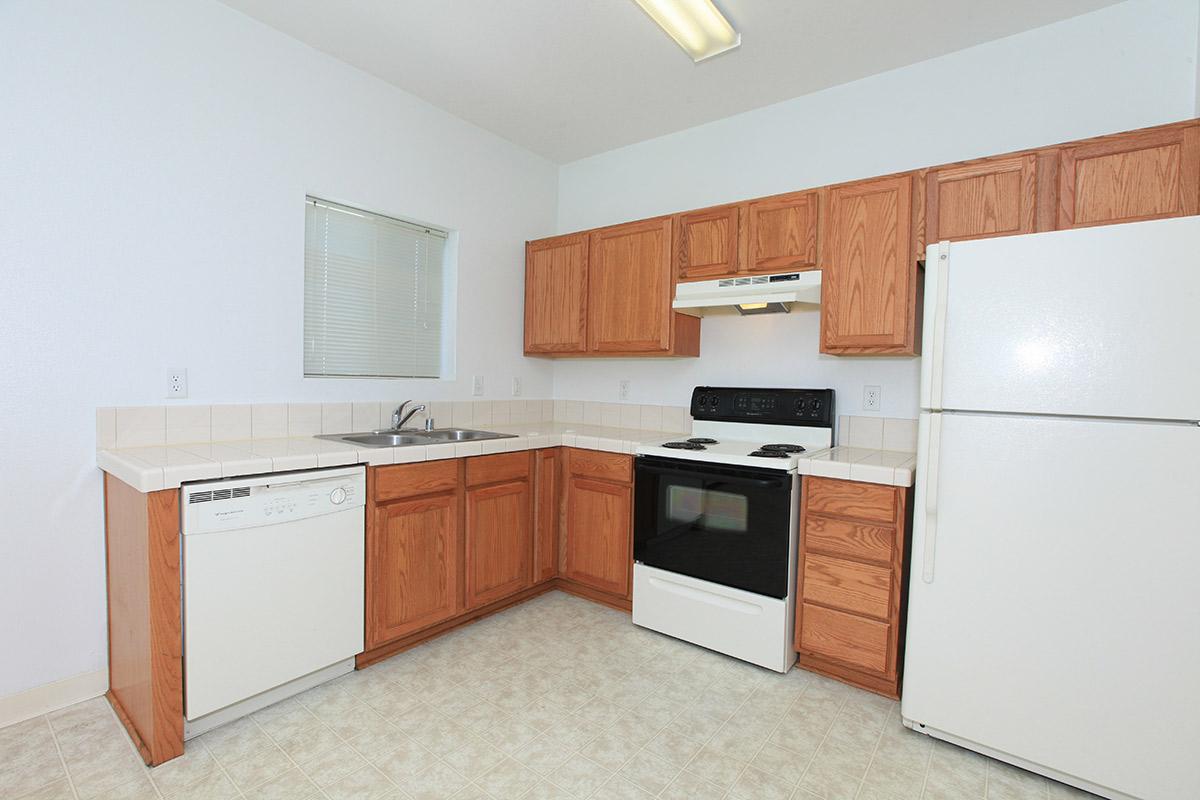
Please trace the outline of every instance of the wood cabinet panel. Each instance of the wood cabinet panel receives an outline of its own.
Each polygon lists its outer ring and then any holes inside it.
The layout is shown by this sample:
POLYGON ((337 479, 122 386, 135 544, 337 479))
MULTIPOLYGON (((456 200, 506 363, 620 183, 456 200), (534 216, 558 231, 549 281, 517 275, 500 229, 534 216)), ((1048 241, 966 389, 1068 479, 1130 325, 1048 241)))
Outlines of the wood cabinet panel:
POLYGON ((588 234, 574 234, 526 243, 526 250, 524 350, 528 354, 557 354, 584 353, 587 347, 588 234))
POLYGON ((894 528, 867 525, 845 520, 824 517, 816 514, 809 514, 804 531, 804 547, 806 551, 855 558, 871 562, 890 563, 893 555, 893 543, 896 537, 894 528))
POLYGON ((458 461, 452 459, 407 464, 380 466, 373 469, 373 497, 376 502, 382 502, 409 497, 418 497, 440 492, 451 491, 457 488, 459 479, 459 468, 458 461))
POLYGON ((930 170, 927 175, 926 242, 971 239, 1034 232, 1036 228, 1037 208, 1037 156, 1031 153, 1012 157, 995 158, 930 170))
POLYGON ((629 483, 633 478, 633 456, 621 454, 571 448, 569 452, 569 470, 572 475, 616 482, 629 483))
POLYGON ((467 489, 465 506, 466 604, 468 609, 500 599, 531 585, 532 532, 530 525, 530 487, 527 479, 467 489))
POLYGON ((891 626, 885 623, 836 610, 803 603, 800 612, 802 618, 800 647, 801 651, 824 657, 847 665, 877 673, 884 673, 889 671, 888 649, 891 626))
POLYGON ((915 354, 916 304, 916 260, 913 255, 913 176, 908 174, 832 187, 829 191, 824 240, 822 291, 821 352, 841 354, 915 354))
POLYGON ((732 205, 683 213, 675 216, 673 223, 673 242, 676 275, 679 280, 704 280, 736 274, 739 268, 740 258, 742 206, 732 205))
POLYGON ((562 516, 562 448, 543 448, 535 451, 535 476, 533 574, 534 583, 554 578, 558 572, 558 547, 562 516))
POLYGON ((808 553, 804 558, 803 594, 804 600, 885 620, 888 620, 891 589, 891 567, 883 567, 812 553, 808 553))
POLYGON ((671 308, 673 285, 671 266, 671 218, 665 217, 592 231, 590 244, 588 290, 588 349, 598 353, 668 352, 671 347, 671 328, 674 314, 671 308))
POLYGON ((751 201, 746 204, 747 228, 747 250, 745 272, 783 272, 816 268, 818 263, 817 246, 819 197, 817 191, 806 191, 751 201))
POLYGON ((530 455, 528 451, 504 453, 466 458, 466 485, 470 487, 493 483, 528 479, 530 472, 530 455))
POLYGON ((1068 228, 1200 214, 1200 126, 1192 123, 1107 137, 1060 148, 1058 227, 1068 228))
POLYGON ((368 532, 367 553, 367 644, 372 647, 452 617, 459 611, 459 494, 454 491, 440 494, 379 504, 375 508, 368 532))
POLYGON ((806 476, 804 480, 806 509, 810 512, 880 522, 894 525, 896 521, 896 488, 888 486, 852 481, 806 476))
POLYGON ((567 516, 563 558, 564 577, 613 595, 627 596, 630 589, 631 557, 631 521, 632 486, 571 476, 567 485, 567 516))

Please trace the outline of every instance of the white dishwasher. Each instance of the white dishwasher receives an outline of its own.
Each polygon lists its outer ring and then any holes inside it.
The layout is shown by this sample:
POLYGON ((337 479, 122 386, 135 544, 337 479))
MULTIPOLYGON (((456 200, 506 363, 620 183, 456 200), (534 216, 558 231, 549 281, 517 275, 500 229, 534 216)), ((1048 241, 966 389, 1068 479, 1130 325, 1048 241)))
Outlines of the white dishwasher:
POLYGON ((353 656, 363 650, 365 471, 360 466, 194 483, 182 488, 182 593, 186 737, 195 735, 353 669, 353 656))

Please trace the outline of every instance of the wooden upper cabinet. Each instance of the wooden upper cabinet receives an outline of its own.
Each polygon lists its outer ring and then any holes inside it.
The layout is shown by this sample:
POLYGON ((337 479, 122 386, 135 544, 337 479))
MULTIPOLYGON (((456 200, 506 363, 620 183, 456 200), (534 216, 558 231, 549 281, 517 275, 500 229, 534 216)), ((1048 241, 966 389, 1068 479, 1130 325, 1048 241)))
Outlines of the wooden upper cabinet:
POLYGON ((1070 228, 1200 214, 1200 124, 1194 122, 1111 136, 1060 148, 1058 228, 1070 228))
POLYGON ((525 352, 531 354, 577 354, 587 351, 587 299, 589 242, 587 234, 575 234, 530 242, 526 246, 525 305, 525 352))
POLYGON ((531 489, 527 478, 467 490, 465 507, 466 575, 466 608, 474 608, 510 595, 531 585, 532 564, 531 489))
POLYGON ((914 176, 907 174, 830 187, 828 196, 823 249, 821 352, 836 354, 916 354, 916 261, 913 244, 914 176))
POLYGON ((1031 154, 996 158, 928 170, 926 181, 926 242, 933 243, 944 240, 961 240, 1026 233, 1036 231, 1038 196, 1037 155, 1031 154))
POLYGON ((740 261, 742 205, 732 205, 683 213, 675 216, 673 222, 673 231, 675 270, 678 280, 705 280, 732 275, 738 273, 740 261))
POLYGON ((591 351, 602 353, 668 352, 671 348, 673 313, 671 307, 673 288, 671 253, 672 220, 665 217, 606 228, 592 232, 588 268, 588 344, 591 351))
POLYGON ((745 204, 747 242, 744 271, 751 273, 769 273, 811 269, 818 265, 818 224, 819 194, 815 191, 805 191, 751 201, 745 204))
POLYGON ((366 636, 368 648, 390 641, 455 616, 459 609, 459 531, 458 516, 459 494, 453 491, 435 495, 377 504, 368 530, 366 636))

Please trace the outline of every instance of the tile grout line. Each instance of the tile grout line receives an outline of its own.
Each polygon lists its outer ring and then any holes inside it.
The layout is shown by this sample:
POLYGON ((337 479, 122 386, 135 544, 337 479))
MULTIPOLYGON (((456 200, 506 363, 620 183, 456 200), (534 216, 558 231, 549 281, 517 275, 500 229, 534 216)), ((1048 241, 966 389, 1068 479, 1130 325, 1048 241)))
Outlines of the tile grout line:
POLYGON ((70 769, 62 752, 61 746, 58 739, 57 733, 54 729, 48 714, 43 716, 43 720, 49 730, 65 777, 72 796, 78 800, 79 794, 74 784, 70 769))

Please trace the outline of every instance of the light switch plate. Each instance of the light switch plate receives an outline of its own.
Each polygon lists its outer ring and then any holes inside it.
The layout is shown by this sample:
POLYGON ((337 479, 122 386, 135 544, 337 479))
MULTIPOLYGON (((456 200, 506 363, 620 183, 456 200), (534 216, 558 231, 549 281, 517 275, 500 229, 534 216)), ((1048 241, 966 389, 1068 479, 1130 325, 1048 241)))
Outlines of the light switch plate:
POLYGON ((472 389, 472 394, 475 396, 484 396, 484 377, 480 375, 473 376, 472 389))
POLYGON ((519 397, 521 394, 521 379, 518 377, 513 377, 512 380, 511 393, 513 397, 519 397))

